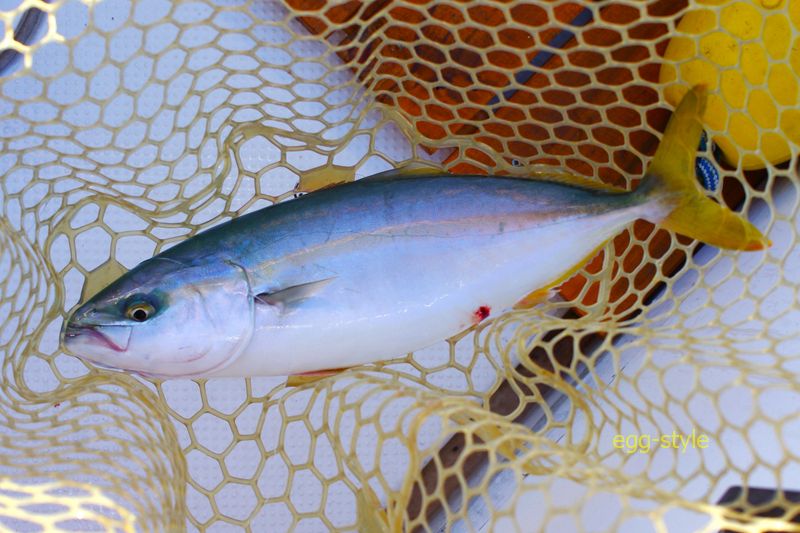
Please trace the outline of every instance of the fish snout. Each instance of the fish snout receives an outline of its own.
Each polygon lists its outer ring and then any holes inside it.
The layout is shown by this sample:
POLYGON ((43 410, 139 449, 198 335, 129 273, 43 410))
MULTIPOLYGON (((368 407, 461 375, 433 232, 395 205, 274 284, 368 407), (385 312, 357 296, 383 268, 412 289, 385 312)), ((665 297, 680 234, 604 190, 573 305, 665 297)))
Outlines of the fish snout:
POLYGON ((127 325, 116 324, 97 310, 94 306, 84 305, 73 312, 63 325, 60 337, 61 343, 66 350, 72 352, 74 348, 79 350, 88 346, 97 346, 117 352, 124 352, 128 347, 133 329, 127 325))
POLYGON ((98 308, 90 303, 85 303, 72 312, 67 322, 69 327, 78 327, 88 325, 93 325, 97 323, 96 316, 98 313, 98 308))
POLYGON ((67 321, 66 328, 76 329, 85 328, 92 328, 110 326, 124 326, 129 325, 129 321, 118 314, 115 310, 97 306, 91 303, 87 303, 73 311, 67 321))
POLYGON ((62 341, 66 341, 67 339, 71 339, 77 337, 81 334, 82 328, 72 325, 68 321, 62 330, 61 335, 62 341))
POLYGON ((87 305, 83 305, 71 313, 62 325, 60 333, 60 341, 62 346, 66 348, 68 344, 74 344, 75 340, 82 335, 84 327, 84 323, 88 315, 93 309, 87 305))
POLYGON ((83 333, 83 328, 72 324, 71 320, 67 320, 63 325, 60 334, 60 345, 63 350, 74 355, 78 355, 75 352, 76 348, 79 351, 83 333))
POLYGON ((75 318, 77 313, 73 313, 63 322, 60 333, 60 342, 63 347, 70 343, 81 334, 81 326, 77 325, 75 318))

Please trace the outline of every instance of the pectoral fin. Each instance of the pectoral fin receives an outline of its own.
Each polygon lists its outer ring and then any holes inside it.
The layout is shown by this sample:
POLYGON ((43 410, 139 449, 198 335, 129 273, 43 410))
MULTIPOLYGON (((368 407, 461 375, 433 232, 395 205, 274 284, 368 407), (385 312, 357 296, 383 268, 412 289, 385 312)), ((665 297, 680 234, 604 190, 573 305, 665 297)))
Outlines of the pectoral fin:
POLYGON ((257 304, 270 305, 284 308, 315 295, 334 279, 333 277, 317 281, 300 284, 281 289, 274 292, 266 292, 255 295, 255 300, 257 304))

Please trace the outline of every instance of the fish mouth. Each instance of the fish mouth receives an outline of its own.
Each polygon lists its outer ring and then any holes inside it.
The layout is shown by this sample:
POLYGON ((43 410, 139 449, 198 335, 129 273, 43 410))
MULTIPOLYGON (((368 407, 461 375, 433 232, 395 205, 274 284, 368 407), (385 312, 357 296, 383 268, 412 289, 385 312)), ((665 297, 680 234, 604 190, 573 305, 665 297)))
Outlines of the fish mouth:
POLYGON ((115 352, 119 353, 123 352, 127 349, 131 335, 131 327, 127 326, 79 326, 67 325, 62 334, 62 342, 66 345, 73 341, 83 338, 90 342, 95 342, 115 352))

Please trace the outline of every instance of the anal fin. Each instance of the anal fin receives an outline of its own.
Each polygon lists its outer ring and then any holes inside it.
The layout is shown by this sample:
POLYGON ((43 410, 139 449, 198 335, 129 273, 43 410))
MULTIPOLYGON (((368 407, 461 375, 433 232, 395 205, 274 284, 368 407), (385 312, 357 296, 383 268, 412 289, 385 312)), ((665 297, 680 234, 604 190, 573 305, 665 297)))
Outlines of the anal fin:
POLYGON ((553 295, 555 290, 575 275, 597 255, 604 247, 608 240, 595 248, 579 262, 569 268, 557 278, 543 287, 537 289, 525 296, 512 307, 515 309, 529 309, 549 299, 553 295))
POLYGON ((546 301, 553 296, 556 291, 555 285, 551 287, 543 288, 535 290, 517 302, 513 307, 513 309, 530 309, 546 301))
POLYGON ((346 367, 342 368, 328 369, 306 372, 288 376, 286 383, 286 387, 298 387, 318 382, 332 376, 337 375, 349 369, 351 367, 346 367))

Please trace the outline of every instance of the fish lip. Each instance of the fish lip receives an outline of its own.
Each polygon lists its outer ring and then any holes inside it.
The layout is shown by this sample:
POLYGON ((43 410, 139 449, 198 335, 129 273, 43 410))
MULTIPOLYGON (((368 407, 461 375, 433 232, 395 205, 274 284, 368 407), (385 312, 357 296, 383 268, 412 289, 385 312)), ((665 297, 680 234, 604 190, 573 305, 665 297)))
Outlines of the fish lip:
POLYGON ((119 346, 108 337, 95 329, 95 326, 67 326, 64 330, 62 337, 63 337, 64 341, 80 337, 85 335, 101 343, 106 347, 118 353, 125 351, 125 348, 119 346))

